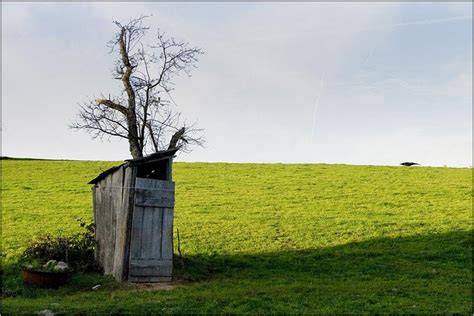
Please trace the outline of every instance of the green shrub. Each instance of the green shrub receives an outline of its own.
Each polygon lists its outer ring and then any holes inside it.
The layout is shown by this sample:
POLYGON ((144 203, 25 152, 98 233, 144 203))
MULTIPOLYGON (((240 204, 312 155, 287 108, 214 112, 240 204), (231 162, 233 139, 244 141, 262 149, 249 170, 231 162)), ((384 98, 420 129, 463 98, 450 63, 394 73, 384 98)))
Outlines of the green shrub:
POLYGON ((23 265, 33 262, 39 262, 43 264, 50 260, 65 261, 74 271, 87 272, 97 271, 98 267, 95 258, 95 232, 93 223, 86 223, 79 219, 80 225, 83 229, 83 231, 67 236, 61 234, 54 236, 50 234, 44 234, 37 237, 26 249, 20 257, 19 263, 23 265))

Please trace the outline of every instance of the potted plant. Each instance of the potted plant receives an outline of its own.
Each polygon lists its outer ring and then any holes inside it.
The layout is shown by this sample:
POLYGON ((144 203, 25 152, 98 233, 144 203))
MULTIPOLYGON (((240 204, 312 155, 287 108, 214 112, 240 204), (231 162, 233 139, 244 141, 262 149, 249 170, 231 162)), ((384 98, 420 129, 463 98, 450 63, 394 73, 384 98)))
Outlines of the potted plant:
POLYGON ((62 261, 50 260, 44 264, 41 264, 38 260, 34 260, 29 263, 23 265, 22 270, 22 275, 23 281, 27 284, 31 286, 45 288, 57 288, 65 284, 68 280, 70 276, 71 271, 68 264, 62 261))
POLYGON ((44 233, 33 239, 20 256, 18 264, 21 269, 22 278, 26 284, 37 287, 43 287, 56 288, 66 283, 73 272, 90 272, 99 270, 95 260, 95 237, 94 226, 92 223, 86 224, 82 219, 78 219, 82 230, 70 235, 64 235, 61 231, 57 234, 44 233))

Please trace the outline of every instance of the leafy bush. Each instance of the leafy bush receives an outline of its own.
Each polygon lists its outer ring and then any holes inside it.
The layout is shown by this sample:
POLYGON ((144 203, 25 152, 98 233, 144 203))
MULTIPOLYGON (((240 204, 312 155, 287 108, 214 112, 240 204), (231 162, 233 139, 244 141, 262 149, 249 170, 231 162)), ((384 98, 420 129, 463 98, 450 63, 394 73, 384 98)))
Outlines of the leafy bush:
POLYGON ((95 232, 93 223, 86 223, 79 218, 80 225, 83 229, 83 231, 70 235, 66 236, 60 234, 56 236, 49 234, 41 235, 28 246, 21 256, 19 261, 21 265, 29 264, 33 262, 38 262, 45 263, 51 260, 62 261, 67 262, 74 271, 87 272, 97 271, 98 267, 95 258, 95 232))

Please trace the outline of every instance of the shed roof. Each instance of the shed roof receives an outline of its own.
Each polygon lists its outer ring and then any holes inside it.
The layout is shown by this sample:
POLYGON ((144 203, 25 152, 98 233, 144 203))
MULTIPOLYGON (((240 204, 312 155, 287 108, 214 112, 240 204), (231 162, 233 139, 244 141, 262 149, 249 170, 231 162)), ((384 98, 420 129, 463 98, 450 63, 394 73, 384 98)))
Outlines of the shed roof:
POLYGON ((97 177, 88 182, 88 184, 96 184, 109 175, 122 167, 136 166, 151 163, 162 160, 166 159, 170 159, 174 157, 176 152, 179 150, 179 147, 170 149, 154 153, 142 158, 125 160, 125 162, 117 166, 112 167, 99 174, 97 177))

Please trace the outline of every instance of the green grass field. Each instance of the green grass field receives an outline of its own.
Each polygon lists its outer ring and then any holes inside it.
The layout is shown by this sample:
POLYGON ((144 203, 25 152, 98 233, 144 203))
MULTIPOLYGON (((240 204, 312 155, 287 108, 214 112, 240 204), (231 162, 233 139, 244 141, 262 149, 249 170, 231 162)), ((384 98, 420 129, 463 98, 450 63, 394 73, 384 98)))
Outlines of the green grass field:
POLYGON ((98 313, 404 313, 470 313, 472 308, 472 243, 472 170, 447 168, 354 166, 344 165, 175 163, 174 178, 176 185, 175 231, 179 228, 183 253, 186 258, 184 268, 178 271, 179 287, 169 290, 160 290, 132 285, 122 285, 98 274, 75 275, 68 286, 58 290, 31 289, 23 285, 15 263, 22 250, 35 236, 43 232, 72 232, 79 229, 76 219, 80 217, 90 220, 92 216, 91 189, 86 183, 101 171, 117 163, 105 162, 2 160, 2 313, 35 312, 46 309, 58 312, 85 314, 98 313), (89 290, 94 284, 103 284, 98 291, 89 290))

